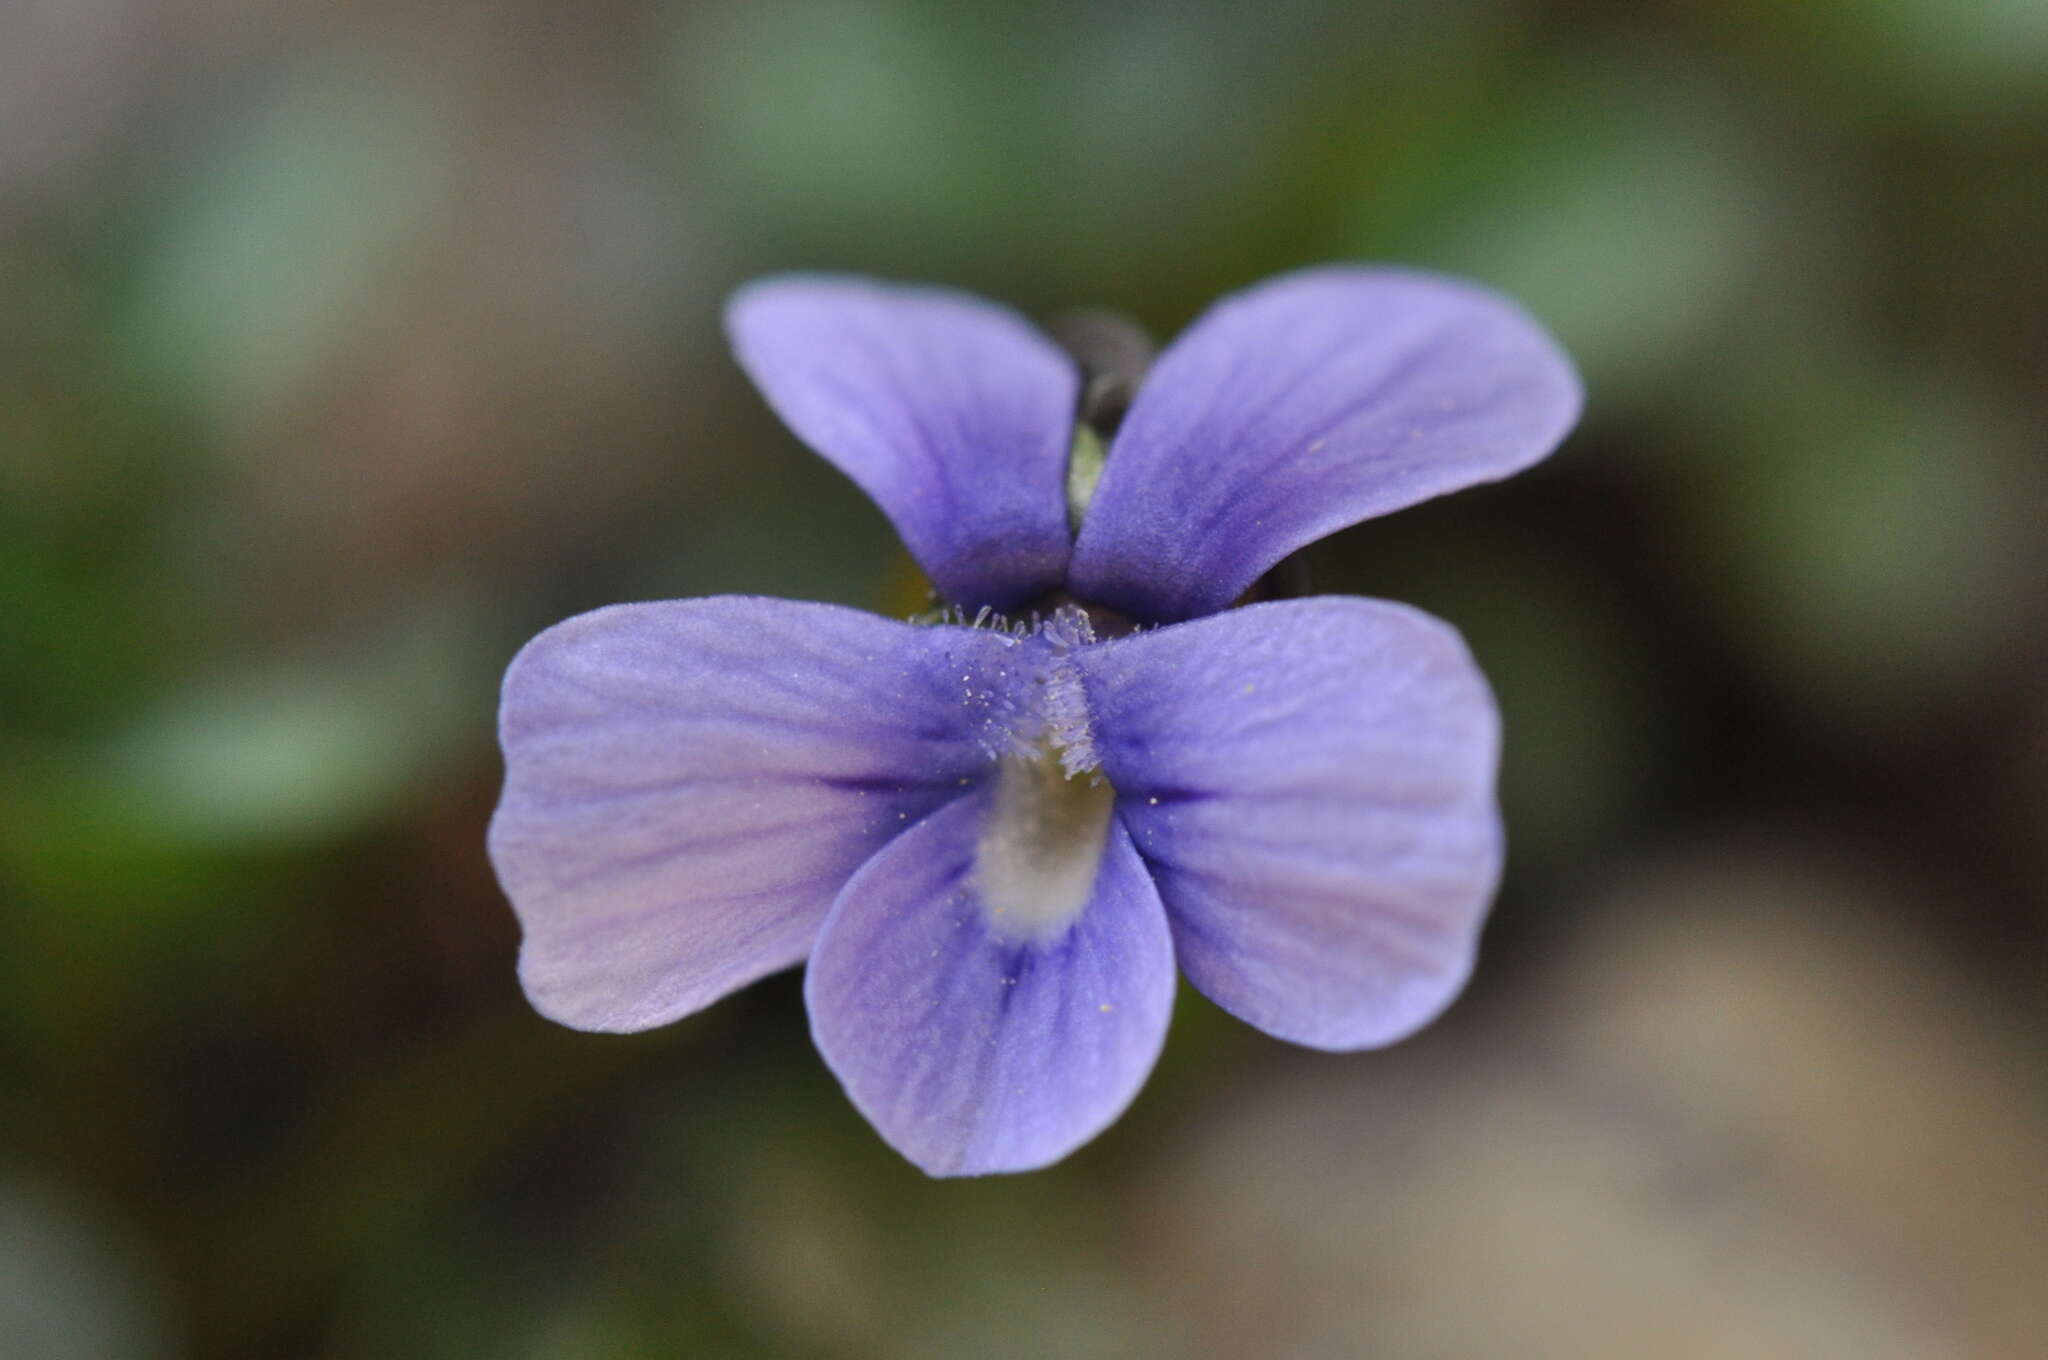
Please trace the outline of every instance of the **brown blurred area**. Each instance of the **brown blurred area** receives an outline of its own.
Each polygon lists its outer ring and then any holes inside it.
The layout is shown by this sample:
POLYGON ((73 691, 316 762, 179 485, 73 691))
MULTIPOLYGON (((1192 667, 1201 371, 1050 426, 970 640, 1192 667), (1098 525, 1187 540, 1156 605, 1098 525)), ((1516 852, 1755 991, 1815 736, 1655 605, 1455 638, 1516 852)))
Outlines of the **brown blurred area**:
POLYGON ((2042 975, 2048 952, 2048 446, 2048 8, 2030 0, 1708 0, 1667 8, 1514 0, 955 6, 931 0, 261 4, 225 0, 15 0, 0 10, 0 1356, 329 1356, 2031 1357, 2048 1351, 2048 1118, 2042 975), (524 637, 571 612, 620 600, 756 592, 901 611, 907 566, 879 514, 774 423, 723 351, 718 308, 738 282, 782 268, 836 268, 975 288, 1045 317, 1099 305, 1169 336, 1217 294, 1309 261, 1394 260, 1467 274, 1520 298, 1579 359, 1590 395, 1583 428, 1536 472, 1351 530, 1310 553, 1317 589, 1410 599, 1461 626, 1502 698, 1512 863, 1472 991, 1439 1026, 1383 1054, 1292 1051, 1185 994, 1162 1068, 1123 1122, 1054 1170, 978 1183, 928 1182, 878 1143, 813 1055, 794 979, 770 981, 665 1031, 625 1039, 567 1033, 533 1016, 513 980, 514 924, 485 864, 497 675, 524 637))

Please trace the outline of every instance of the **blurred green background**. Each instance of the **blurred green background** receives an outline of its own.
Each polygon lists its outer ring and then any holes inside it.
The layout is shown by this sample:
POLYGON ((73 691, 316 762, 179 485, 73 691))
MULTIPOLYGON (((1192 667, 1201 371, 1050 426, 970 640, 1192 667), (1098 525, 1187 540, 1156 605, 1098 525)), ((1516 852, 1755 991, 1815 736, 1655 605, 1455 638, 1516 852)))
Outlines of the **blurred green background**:
POLYGON ((2048 264, 2048 7, 2037 0, 1708 0, 1662 6, 1534 0, 966 5, 929 0, 310 4, 309 0, 12 0, 0 9, 0 1356, 36 1357, 1189 1356, 2025 1357, 2048 1352, 2048 682, 2048 264), (901 611, 909 569, 880 515, 775 424, 722 349, 720 300, 756 273, 821 266, 967 286, 1040 314, 1099 303, 1169 336, 1220 291, 1322 259, 1398 260, 1471 274, 1523 300, 1578 357, 1591 397, 1582 429, 1536 472, 1357 528, 1311 555, 1319 587, 1413 600, 1462 626, 1502 696, 1512 865, 1473 989, 1438 1027, 1388 1052, 1334 1058, 1270 1042, 1185 992, 1162 1069, 1118 1126, 1055 1170, 977 1183, 928 1182, 879 1144, 811 1052, 794 976, 642 1037, 577 1036, 531 1015, 514 982, 515 926, 485 864, 497 675, 522 639, 565 614, 617 600, 758 591, 901 611))

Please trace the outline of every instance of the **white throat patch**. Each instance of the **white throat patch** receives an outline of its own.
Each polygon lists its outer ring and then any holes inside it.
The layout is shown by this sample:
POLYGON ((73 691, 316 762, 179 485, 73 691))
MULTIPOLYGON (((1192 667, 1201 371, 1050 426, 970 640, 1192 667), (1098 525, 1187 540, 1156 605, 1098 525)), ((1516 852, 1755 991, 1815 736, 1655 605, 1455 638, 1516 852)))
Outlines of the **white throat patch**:
POLYGON ((1066 775, 1059 757, 1049 752, 1035 758, 1007 757, 1001 761, 993 806, 978 841, 973 883, 996 932, 1019 940, 1046 941, 1062 933, 1079 915, 1091 897, 1105 847, 1114 798, 1114 788, 1097 774, 1066 775))

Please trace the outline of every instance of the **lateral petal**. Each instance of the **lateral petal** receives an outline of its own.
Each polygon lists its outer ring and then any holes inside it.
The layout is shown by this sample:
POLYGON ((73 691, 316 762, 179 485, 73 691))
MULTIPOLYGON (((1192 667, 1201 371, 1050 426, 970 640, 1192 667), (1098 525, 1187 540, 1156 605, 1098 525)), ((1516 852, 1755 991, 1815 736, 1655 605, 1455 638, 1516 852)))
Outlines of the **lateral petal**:
POLYGON ((807 956, 829 905, 855 870, 891 838, 986 776, 1003 733, 998 674, 1012 639, 961 628, 918 629, 836 606, 726 597, 609 607, 564 621, 533 639, 508 668, 499 720, 508 776, 488 837, 492 861, 525 931, 519 975, 535 1007, 549 1017, 584 1030, 638 1030, 669 1022, 807 956))
POLYGON ((1165 901, 1182 971, 1216 1003, 1277 1037, 1321 1048, 1348 1049, 1391 1043, 1431 1020, 1462 989, 1500 870, 1503 844, 1494 798, 1499 722, 1488 688, 1453 629, 1408 607, 1363 599, 1319 598, 1251 606, 1077 652, 1104 771, 1118 791, 1118 808, 1165 901))

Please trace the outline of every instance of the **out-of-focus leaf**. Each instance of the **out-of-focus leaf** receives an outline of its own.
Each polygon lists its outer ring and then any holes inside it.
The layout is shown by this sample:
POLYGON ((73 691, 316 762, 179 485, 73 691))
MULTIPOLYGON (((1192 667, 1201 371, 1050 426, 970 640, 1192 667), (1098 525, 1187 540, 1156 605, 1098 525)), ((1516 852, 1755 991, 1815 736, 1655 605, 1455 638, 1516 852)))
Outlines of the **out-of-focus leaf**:
MULTIPOLYGON (((1774 246, 1769 159, 1733 106, 1696 80, 1656 63, 1617 63, 1545 71, 1525 86, 1515 87, 1436 166, 1435 196, 1392 234, 1392 256, 1475 277, 1513 296, 1555 332, 1582 370, 1596 408, 1643 391, 1699 360, 1701 338, 1738 298, 1745 271, 1774 246)), ((1358 209, 1363 230, 1379 220, 1379 207, 1362 201, 1358 209)))
POLYGON ((457 600, 432 599, 296 654, 243 664, 172 693, 99 754, 96 774, 145 838, 223 845, 297 844, 341 834, 390 809, 435 765, 490 730, 495 682, 479 659, 491 654, 478 620, 457 600))
POLYGON ((2024 642, 2021 624, 2043 608, 2041 518, 2047 498, 2018 421, 1975 389, 1924 371, 1893 374, 1850 366, 1819 347, 1751 374, 1758 391, 1716 434, 1718 463, 1700 468, 1682 505, 1704 582, 1726 605, 1726 626, 1753 647, 1769 679, 1813 717, 1857 731, 1960 696, 1997 658, 2024 642))
POLYGON ((1972 117, 2005 117, 2031 109, 2036 116, 2048 103, 2042 72, 2048 68, 2048 7, 2037 0, 1830 0, 1826 3, 1782 5, 1769 0, 1724 0, 1710 8, 1746 46, 1774 50, 1817 87, 1858 106, 1891 106, 1904 102, 1928 111, 1972 117))
POLYGON ((1303 165, 1333 126, 1348 126, 1362 104, 1407 126, 1414 91, 1461 75, 1491 35, 1512 26, 1521 5, 1452 0, 1426 6, 1332 0, 1277 0, 1254 13, 1222 0, 1086 9, 942 5, 919 0, 812 0, 790 5, 709 7, 684 12, 670 75, 700 174, 720 187, 712 203, 758 253, 1009 287, 1018 302, 1017 280, 1050 279, 1095 292, 1058 300, 1132 306, 1163 294, 1180 306, 1192 272, 1230 271, 1218 284, 1245 284, 1238 270, 1286 265, 1301 233, 1293 216, 1301 185, 1328 167, 1303 165))
POLYGON ((291 397, 346 337, 348 326, 380 295, 401 285, 394 273, 400 246, 418 230, 444 177, 450 150, 424 70, 367 47, 340 47, 286 68, 262 101, 233 110, 198 163, 179 167, 141 282, 134 335, 141 363, 190 390, 217 419, 230 424, 264 414, 291 397))
POLYGON ((917 23, 912 7, 889 0, 729 6, 692 12, 678 37, 673 80, 705 162, 697 171, 722 186, 723 207, 748 219, 734 224, 745 236, 786 232, 802 242, 894 258, 905 268, 922 258, 931 269, 1027 207, 1024 166, 1003 147, 1004 99, 1015 87, 993 80, 977 93, 956 84, 957 67, 942 27, 917 23))
POLYGON ((20 1174, 0 1175, 0 1354, 34 1360, 156 1360, 179 1352, 162 1287, 143 1249, 119 1223, 43 1181, 20 1174))

